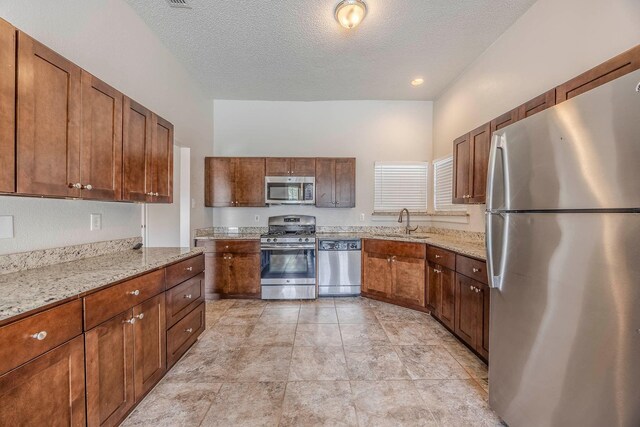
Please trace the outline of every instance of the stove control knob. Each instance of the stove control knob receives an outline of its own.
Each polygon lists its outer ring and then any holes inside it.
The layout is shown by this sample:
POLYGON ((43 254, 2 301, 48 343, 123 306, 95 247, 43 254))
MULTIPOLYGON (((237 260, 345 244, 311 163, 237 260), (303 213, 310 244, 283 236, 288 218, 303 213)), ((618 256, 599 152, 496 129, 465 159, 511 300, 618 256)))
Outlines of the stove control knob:
POLYGON ((269 238, 268 237, 267 242, 271 242, 271 239, 269 238))
POLYGON ((278 240, 275 238, 273 238, 273 242, 276 242, 278 240))
POLYGON ((309 238, 305 238, 305 242, 309 242, 309 238))
POLYGON ((298 240, 299 242, 303 242, 301 241, 304 239, 300 238, 298 240))

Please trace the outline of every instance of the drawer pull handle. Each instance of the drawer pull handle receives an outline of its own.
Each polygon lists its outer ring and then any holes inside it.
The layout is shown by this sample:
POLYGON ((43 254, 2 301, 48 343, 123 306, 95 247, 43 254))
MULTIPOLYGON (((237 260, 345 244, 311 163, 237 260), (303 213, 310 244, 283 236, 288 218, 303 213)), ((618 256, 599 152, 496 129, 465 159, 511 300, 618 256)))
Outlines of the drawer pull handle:
POLYGON ((194 270, 193 269, 193 268, 191 265, 190 267, 186 267, 185 270, 190 271, 194 270))
POLYGON ((136 319, 134 318, 130 318, 132 319, 124 320, 123 319, 123 323, 127 323, 132 324, 132 325, 136 323, 136 319))
POLYGON ((47 332, 45 331, 41 331, 37 333, 30 336, 37 340, 41 341, 45 339, 47 335, 47 332))
POLYGON ((142 320, 144 317, 144 313, 140 313, 139 315, 133 316, 136 318, 140 320, 142 320))
POLYGON ((129 294, 134 296, 138 296, 140 293, 140 291, 138 290, 133 290, 135 291, 130 291, 129 294))
POLYGON ((437 259, 441 258, 441 255, 437 255, 436 253, 435 258, 437 259))
POLYGON ((191 333, 193 332, 193 328, 189 328, 184 331, 187 333, 191 333))
POLYGON ((480 269, 476 268, 474 268, 471 270, 475 273, 481 272, 480 271, 480 269))
POLYGON ((184 298, 187 299, 191 299, 192 297, 192 295, 191 294, 188 294, 184 295, 184 298))

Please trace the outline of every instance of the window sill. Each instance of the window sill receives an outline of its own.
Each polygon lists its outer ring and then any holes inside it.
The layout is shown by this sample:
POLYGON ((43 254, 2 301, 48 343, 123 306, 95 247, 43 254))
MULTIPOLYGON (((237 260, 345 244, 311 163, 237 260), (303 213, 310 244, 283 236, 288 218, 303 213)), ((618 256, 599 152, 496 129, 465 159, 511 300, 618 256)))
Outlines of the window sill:
MULTIPOLYGON (((410 215, 413 217, 441 217, 439 216, 448 217, 470 217, 469 213, 466 211, 410 211, 410 215)), ((374 217, 395 216, 396 218, 399 214, 399 211, 376 211, 371 214, 374 217)))
MULTIPOLYGON (((470 219, 470 214, 465 211, 440 211, 436 212, 432 211, 412 211, 410 213, 412 222, 423 222, 431 223, 436 222, 449 223, 468 224, 470 219)), ((377 222, 396 222, 400 212, 381 211, 371 213, 371 220, 377 222)))

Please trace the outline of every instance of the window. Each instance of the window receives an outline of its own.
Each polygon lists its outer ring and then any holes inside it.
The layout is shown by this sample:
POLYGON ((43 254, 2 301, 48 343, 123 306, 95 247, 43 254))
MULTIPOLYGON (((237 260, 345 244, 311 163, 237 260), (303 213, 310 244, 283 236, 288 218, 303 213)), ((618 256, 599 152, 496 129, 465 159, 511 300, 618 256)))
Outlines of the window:
POLYGON ((448 157, 440 160, 434 161, 434 207, 436 211, 455 211, 466 210, 466 206, 462 205, 456 205, 452 203, 453 189, 453 156, 448 157))
POLYGON ((427 211, 428 175, 428 162, 375 162, 375 180, 374 211, 378 212, 391 211, 397 212, 403 208, 407 208, 411 211, 427 211))

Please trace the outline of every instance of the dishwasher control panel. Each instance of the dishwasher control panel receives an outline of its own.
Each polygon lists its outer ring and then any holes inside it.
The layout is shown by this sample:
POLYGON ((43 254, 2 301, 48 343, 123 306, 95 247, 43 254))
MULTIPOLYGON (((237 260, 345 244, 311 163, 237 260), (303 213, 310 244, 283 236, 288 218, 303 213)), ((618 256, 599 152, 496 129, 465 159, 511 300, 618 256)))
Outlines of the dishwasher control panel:
POLYGON ((320 240, 318 247, 320 251, 361 251, 361 240, 357 240, 320 240))

